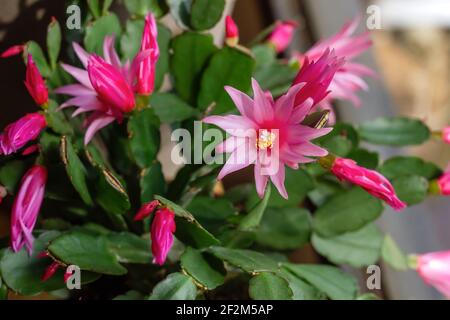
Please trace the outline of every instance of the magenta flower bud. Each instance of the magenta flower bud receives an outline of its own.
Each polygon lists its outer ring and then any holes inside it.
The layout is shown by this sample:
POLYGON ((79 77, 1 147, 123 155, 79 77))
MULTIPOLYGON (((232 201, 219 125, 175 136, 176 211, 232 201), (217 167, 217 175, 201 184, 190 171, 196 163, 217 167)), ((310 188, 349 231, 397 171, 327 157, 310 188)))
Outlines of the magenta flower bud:
POLYGON ((174 217, 175 217, 174 212, 167 208, 161 208, 156 211, 151 227, 152 253, 154 258, 152 262, 159 265, 163 265, 170 250, 173 244, 173 233, 175 232, 176 228, 174 217))
POLYGON ((32 234, 37 218, 44 196, 45 186, 47 179, 47 171, 45 167, 38 165, 36 165, 28 170, 24 177, 22 179, 21 185, 13 204, 10 229, 11 247, 14 252, 18 252, 24 245, 31 256, 32 252, 34 239, 32 234))
POLYGON ((159 204, 160 204, 158 200, 154 200, 150 202, 142 205, 142 206, 134 218, 134 221, 137 221, 142 220, 150 215, 156 208, 159 204))
POLYGON ((31 54, 28 54, 28 61, 27 65, 25 85, 36 104, 40 106, 45 105, 48 101, 48 90, 44 80, 33 60, 31 54))
POLYGON ((9 48, 2 53, 0 57, 2 58, 6 58, 17 55, 23 52, 24 48, 24 45, 16 45, 9 48))
POLYGON ((450 144, 450 126, 445 128, 442 131, 442 138, 445 143, 450 144))
POLYGON ((428 284, 433 286, 444 295, 448 298, 450 298, 450 251, 443 251, 439 252, 434 252, 421 255, 417 255, 417 271, 423 280, 428 284))
POLYGON ((46 269, 44 273, 41 278, 41 281, 44 282, 48 280, 56 273, 60 266, 58 262, 54 261, 46 268, 46 269))
MULTIPOLYGON (((405 208, 407 205, 398 198, 392 185, 384 176, 373 170, 371 170, 358 166, 354 160, 342 158, 336 158, 330 168, 332 173, 339 179, 360 186, 370 194, 384 201, 393 208, 398 211, 399 211, 405 208)), ((324 157, 320 160, 323 161, 324 157)))
POLYGON ((231 16, 227 15, 225 20, 226 36, 226 44, 231 47, 233 47, 237 45, 239 41, 239 30, 236 24, 232 18, 231 16))
POLYGON ((8 125, 0 135, 0 154, 8 155, 15 152, 24 146, 29 142, 36 139, 44 128, 46 127, 46 121, 44 116, 39 113, 32 113, 26 115, 15 122, 8 125))
POLYGON ((104 103, 121 112, 129 112, 133 110, 135 106, 135 98, 132 89, 124 77, 119 70, 98 56, 93 54, 88 58, 88 66, 87 68, 90 81, 97 94, 99 99, 104 103))
POLYGON ((298 25, 298 23, 294 21, 287 21, 283 22, 277 22, 275 27, 268 39, 268 43, 274 46, 277 53, 283 52, 290 44, 292 40, 295 30, 298 25))
POLYGON ((153 92, 154 88, 155 74, 156 64, 160 54, 158 45, 157 40, 157 26, 156 21, 152 13, 146 16, 143 34, 142 36, 140 52, 143 52, 150 49, 150 54, 140 62, 139 66, 137 70, 137 79, 135 91, 141 95, 149 95, 153 92))
POLYGON ((450 172, 448 169, 437 181, 438 187, 439 185, 439 190, 441 195, 449 196, 450 194, 450 172))
POLYGON ((304 83, 305 84, 302 90, 297 94, 295 102, 296 105, 302 104, 310 97, 313 101, 313 106, 317 104, 325 98, 329 93, 328 88, 336 73, 345 62, 343 58, 338 59, 334 52, 335 51, 326 50, 317 61, 310 61, 308 57, 306 57, 301 68, 293 82, 293 85, 304 83))

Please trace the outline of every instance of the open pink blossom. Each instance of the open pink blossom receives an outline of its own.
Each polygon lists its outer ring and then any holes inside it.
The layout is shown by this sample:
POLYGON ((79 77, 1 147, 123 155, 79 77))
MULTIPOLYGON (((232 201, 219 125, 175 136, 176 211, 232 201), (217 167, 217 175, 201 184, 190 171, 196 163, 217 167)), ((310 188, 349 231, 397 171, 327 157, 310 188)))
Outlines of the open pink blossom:
POLYGON ((56 89, 55 93, 69 95, 73 97, 60 106, 61 109, 74 106, 78 109, 71 116, 77 116, 83 113, 91 112, 85 123, 86 129, 84 141, 87 145, 97 132, 114 121, 122 121, 124 112, 128 112, 134 109, 135 101, 132 91, 133 86, 136 81, 137 68, 144 59, 150 55, 150 50, 141 51, 137 54, 132 63, 128 61, 122 66, 121 62, 114 48, 114 36, 106 36, 103 45, 103 53, 104 59, 97 56, 92 56, 76 43, 72 43, 75 52, 84 67, 91 70, 89 71, 65 64, 62 64, 63 69, 74 77, 80 83, 67 85, 56 89))
POLYGON ((162 206, 157 199, 148 203, 144 203, 134 218, 135 221, 144 219, 150 215, 156 210, 152 223, 151 228, 152 252, 154 258, 153 263, 160 265, 164 264, 168 254, 173 244, 173 235, 176 231, 175 216, 174 212, 170 209, 162 206))
POLYGON ((393 208, 398 211, 399 211, 405 208, 407 205, 398 198, 394 189, 390 182, 382 175, 376 171, 367 169, 357 165, 357 164, 354 160, 342 158, 336 158, 331 166, 331 171, 338 179, 352 183, 361 187, 372 195, 384 201, 393 208))
POLYGON ((25 85, 36 104, 40 106, 45 105, 48 101, 48 90, 44 80, 35 63, 34 62, 31 54, 28 54, 28 60, 27 64, 25 85))
POLYGON ((301 83, 305 84, 302 90, 297 95, 295 99, 295 104, 298 105, 303 103, 308 99, 313 99, 313 106, 314 106, 321 102, 329 93, 328 89, 336 73, 345 62, 343 58, 338 58, 334 52, 327 49, 323 53, 317 60, 310 60, 307 56, 305 59, 302 66, 293 82, 294 85, 301 83))
POLYGON ((238 27, 234 21, 231 16, 227 15, 225 20, 226 38, 226 44, 231 47, 235 46, 238 44, 239 40, 239 31, 238 27))
POLYGON ((3 52, 0 56, 2 58, 6 58, 17 55, 23 52, 25 46, 23 45, 14 45, 3 52))
POLYGON ((374 72, 366 66, 352 61, 355 58, 368 49, 372 44, 370 37, 368 32, 353 36, 363 16, 357 16, 354 20, 345 24, 339 32, 327 39, 320 41, 304 54, 295 54, 301 64, 305 63, 306 59, 313 60, 319 59, 328 48, 334 51, 338 58, 345 58, 345 62, 336 73, 327 89, 331 92, 321 103, 320 107, 327 109, 331 109, 331 102, 336 99, 342 99, 351 101, 356 106, 360 106, 361 102, 356 93, 360 90, 368 90, 368 86, 361 76, 375 76, 374 72))
POLYGON ((315 129, 300 124, 309 112, 313 104, 313 99, 309 98, 299 105, 294 102, 296 97, 305 88, 303 83, 295 85, 284 95, 274 101, 271 95, 263 92, 256 80, 252 79, 254 98, 252 99, 245 94, 231 87, 224 87, 234 102, 241 115, 211 116, 202 119, 206 123, 215 124, 232 136, 216 147, 216 153, 232 153, 218 175, 219 180, 228 174, 254 164, 254 171, 256 187, 259 196, 263 197, 269 177, 284 198, 288 197, 284 184, 285 176, 285 165, 297 169, 299 163, 305 163, 314 161, 312 157, 323 156, 327 155, 327 151, 311 143, 310 141, 326 134, 332 130, 331 128, 315 129))
POLYGON ((445 143, 450 144, 450 126, 445 128, 442 131, 442 138, 445 143))
POLYGON ((15 122, 8 125, 0 135, 0 154, 8 155, 16 152, 23 147, 29 142, 35 140, 46 126, 46 122, 45 118, 42 114, 38 113, 30 113, 21 118, 15 122))
POLYGON ((437 183, 439 187, 439 191, 441 195, 449 196, 450 194, 450 165, 445 172, 437 179, 437 183))
POLYGON ((14 252, 18 252, 24 245, 31 256, 34 239, 32 234, 39 212, 44 196, 45 186, 47 179, 47 171, 45 167, 38 165, 36 165, 29 169, 22 179, 20 188, 14 200, 12 211, 10 228, 11 247, 14 252))
POLYGON ((450 251, 442 251, 440 252, 434 252, 421 255, 418 255, 417 266, 417 271, 423 280, 428 284, 433 286, 445 296, 450 299, 450 251))
POLYGON ((158 45, 157 40, 157 26, 156 21, 153 14, 149 14, 145 19, 144 31, 143 32, 140 51, 143 52, 146 50, 150 50, 150 55, 144 59, 139 65, 137 72, 137 81, 135 89, 136 92, 141 95, 149 95, 153 92, 154 88, 154 84, 156 71, 156 64, 160 54, 158 45))
POLYGON ((290 44, 292 40, 295 30, 299 24, 294 21, 278 21, 275 26, 274 29, 268 38, 268 43, 274 46, 276 52, 279 53, 284 51, 290 44))

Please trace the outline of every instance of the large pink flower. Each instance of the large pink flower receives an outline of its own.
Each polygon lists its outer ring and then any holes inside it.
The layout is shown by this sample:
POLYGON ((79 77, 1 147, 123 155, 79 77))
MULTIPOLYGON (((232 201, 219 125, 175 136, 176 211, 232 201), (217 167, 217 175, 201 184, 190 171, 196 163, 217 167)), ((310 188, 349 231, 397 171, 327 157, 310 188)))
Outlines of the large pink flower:
POLYGON ((345 58, 346 63, 341 66, 332 80, 328 88, 330 93, 320 104, 321 108, 331 109, 331 102, 335 99, 343 99, 351 101, 356 106, 360 106, 361 102, 356 93, 358 91, 362 89, 367 91, 368 87, 362 76, 374 76, 375 74, 372 70, 361 64, 351 61, 356 57, 368 49, 372 44, 370 37, 368 32, 353 36, 362 18, 361 16, 357 16, 354 20, 345 24, 341 30, 330 38, 320 41, 305 53, 296 55, 302 65, 307 59, 312 60, 316 60, 328 49, 334 50, 335 54, 341 58, 345 58))
POLYGON ((38 165, 36 165, 28 170, 24 176, 21 183, 20 189, 14 201, 11 218, 11 229, 10 233, 11 241, 11 246, 14 252, 18 252, 24 245, 31 256, 34 238, 32 234, 44 196, 45 186, 47 179, 47 171, 45 167, 38 165))
POLYGON ((417 270, 419 274, 423 279, 427 283, 433 286, 449 299, 450 297, 450 251, 443 251, 439 252, 435 252, 419 255, 418 258, 417 270))
POLYGON ((8 125, 0 135, 0 154, 8 155, 16 152, 23 147, 29 142, 35 140, 46 126, 46 122, 45 118, 42 114, 38 113, 32 113, 26 115, 15 122, 8 125))
POLYGON ((42 76, 34 62, 31 54, 28 54, 27 66, 26 75, 25 85, 29 92, 32 97, 38 106, 45 105, 48 101, 48 90, 46 86, 45 82, 42 76))
POLYGON ((141 62, 150 55, 151 51, 147 50, 141 51, 137 54, 132 63, 128 61, 122 66, 121 62, 114 48, 114 36, 106 36, 103 45, 103 59, 98 56, 91 55, 76 43, 72 44, 75 52, 86 70, 65 64, 62 64, 63 69, 74 77, 80 83, 63 86, 55 90, 56 93, 74 96, 60 106, 61 109, 73 106, 78 107, 72 116, 76 116, 86 112, 92 112, 86 120, 85 125, 87 128, 84 141, 88 144, 96 132, 116 120, 120 122, 123 118, 123 113, 131 111, 135 105, 135 101, 132 89, 136 81, 137 70, 141 62))
POLYGON ((392 185, 385 177, 376 171, 367 169, 357 165, 354 160, 342 158, 336 158, 331 166, 331 171, 338 179, 350 182, 361 187, 372 195, 383 200, 393 208, 398 211, 403 210, 407 205, 398 198, 392 185))
POLYGON ((241 115, 211 116, 202 119, 206 123, 215 124, 223 129, 232 136, 216 147, 216 153, 232 153, 219 174, 218 179, 221 179, 228 174, 253 164, 257 191, 261 198, 264 194, 269 177, 284 198, 288 197, 284 184, 285 176, 285 165, 297 169, 299 164, 314 161, 311 157, 327 155, 327 151, 311 143, 310 140, 324 135, 331 131, 331 128, 315 129, 300 124, 309 112, 313 104, 313 99, 309 98, 299 105, 295 103, 295 97, 305 88, 303 83, 295 85, 289 89, 289 91, 274 102, 270 94, 264 94, 256 80, 252 79, 254 98, 252 99, 245 94, 231 87, 224 87, 234 102, 241 115))

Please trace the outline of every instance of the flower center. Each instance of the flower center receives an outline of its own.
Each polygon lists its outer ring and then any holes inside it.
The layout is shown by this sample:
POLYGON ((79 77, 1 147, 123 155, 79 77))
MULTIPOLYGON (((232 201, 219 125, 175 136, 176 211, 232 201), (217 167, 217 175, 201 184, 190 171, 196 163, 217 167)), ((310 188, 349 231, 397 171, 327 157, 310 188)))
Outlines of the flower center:
POLYGON ((276 138, 276 134, 266 129, 262 129, 258 131, 258 137, 256 141, 256 145, 258 149, 271 149, 276 138))

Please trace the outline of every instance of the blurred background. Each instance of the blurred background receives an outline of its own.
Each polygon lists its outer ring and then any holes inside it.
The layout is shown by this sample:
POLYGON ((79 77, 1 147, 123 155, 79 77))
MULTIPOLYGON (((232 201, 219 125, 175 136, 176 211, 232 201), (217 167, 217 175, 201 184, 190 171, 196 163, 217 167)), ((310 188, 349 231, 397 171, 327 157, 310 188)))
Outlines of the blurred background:
MULTIPOLYGON (((301 23, 293 42, 286 54, 287 59, 293 52, 303 52, 319 39, 332 35, 347 21, 359 13, 367 14, 368 6, 375 5, 380 11, 381 29, 372 30, 373 48, 359 60, 377 71, 379 78, 368 79, 370 91, 359 94, 363 102, 360 110, 342 101, 336 107, 340 120, 356 123, 373 119, 378 116, 387 116, 399 114, 419 118, 425 121, 432 130, 439 130, 450 123, 450 0, 228 0, 227 8, 240 28, 241 44, 247 44, 262 30, 277 20, 293 19, 301 23)), ((395 239, 403 250, 410 253, 450 249, 450 198, 432 198, 399 214, 387 210, 380 220, 380 226, 395 239)), ((0 51, 32 39, 45 48, 46 27, 53 15, 60 21, 66 20, 66 8, 73 1, 53 0, 2 0, 0 14, 0 51)), ((0 59, 0 96, 2 101, 0 121, 0 128, 24 114, 36 109, 23 84, 25 68, 19 59, 0 59)), ((388 299, 437 299, 441 297, 436 291, 422 282, 414 272, 396 272, 382 265, 382 290, 376 293, 388 299)), ((395 149, 387 148, 380 149, 384 158, 400 154, 415 154, 445 167, 450 159, 450 147, 436 140, 414 148, 395 149)), ((8 213, 2 212, 0 216, 0 237, 8 230, 8 213)), ((318 257, 310 256, 307 249, 297 253, 294 259, 312 261, 318 257)), ((223 27, 218 25, 215 29, 216 43, 221 43, 223 36, 223 27)), ((350 270, 364 282, 366 270, 350 270)), ((115 12, 124 13, 120 1, 115 0, 115 12)))

